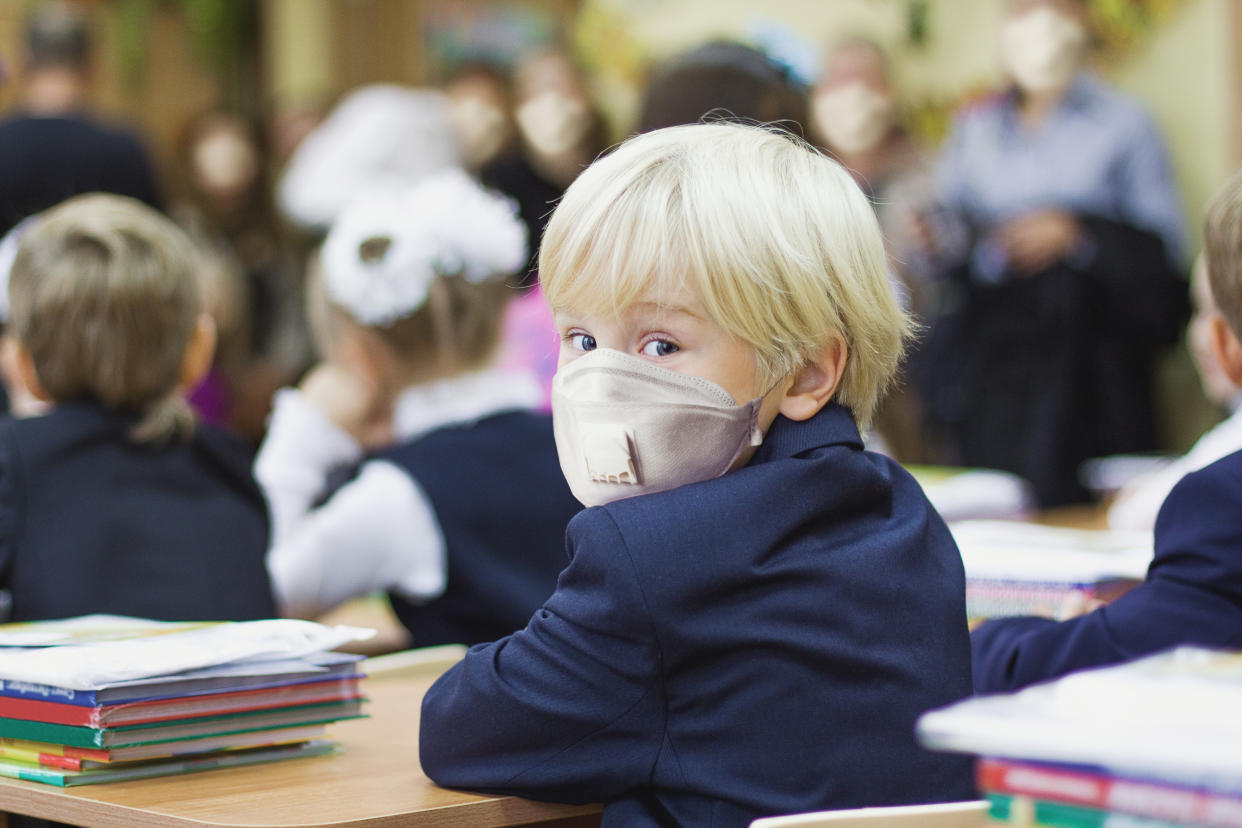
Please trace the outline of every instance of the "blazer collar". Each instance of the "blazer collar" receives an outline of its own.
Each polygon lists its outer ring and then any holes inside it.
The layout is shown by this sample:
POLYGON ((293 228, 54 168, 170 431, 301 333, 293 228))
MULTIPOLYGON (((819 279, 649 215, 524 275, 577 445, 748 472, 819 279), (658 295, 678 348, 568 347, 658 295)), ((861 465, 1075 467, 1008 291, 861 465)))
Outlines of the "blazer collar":
POLYGON ((842 445, 863 449, 863 442, 850 410, 836 403, 828 403, 821 411, 809 420, 800 422, 778 415, 751 461, 750 465, 791 457, 818 448, 833 445, 842 445))

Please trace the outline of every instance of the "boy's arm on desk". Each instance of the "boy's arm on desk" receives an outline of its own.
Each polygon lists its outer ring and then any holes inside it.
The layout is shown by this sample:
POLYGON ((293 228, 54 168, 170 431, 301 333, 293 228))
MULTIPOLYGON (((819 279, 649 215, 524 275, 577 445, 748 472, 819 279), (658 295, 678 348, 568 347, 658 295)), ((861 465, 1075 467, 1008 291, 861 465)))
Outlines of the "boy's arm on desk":
POLYGON ((429 690, 423 700, 419 756, 427 776, 442 785, 571 802, 605 801, 649 779, 662 743, 664 708, 659 684, 661 659, 649 615, 628 551, 611 517, 601 509, 583 513, 570 524, 569 541, 575 553, 554 594, 523 630, 492 644, 475 646, 429 690))
POLYGON ((1007 618, 985 622, 971 633, 975 690, 981 692, 1008 690, 1076 670, 1128 660, 1179 645, 1236 646, 1242 642, 1242 612, 1236 606, 1242 575, 1242 561, 1236 551, 1242 548, 1242 524, 1236 518, 1242 511, 1238 485, 1225 485, 1211 473, 1198 472, 1187 476, 1168 497, 1157 522, 1155 554, 1145 581, 1108 605, 1082 616, 1060 622, 1035 618, 1007 618))

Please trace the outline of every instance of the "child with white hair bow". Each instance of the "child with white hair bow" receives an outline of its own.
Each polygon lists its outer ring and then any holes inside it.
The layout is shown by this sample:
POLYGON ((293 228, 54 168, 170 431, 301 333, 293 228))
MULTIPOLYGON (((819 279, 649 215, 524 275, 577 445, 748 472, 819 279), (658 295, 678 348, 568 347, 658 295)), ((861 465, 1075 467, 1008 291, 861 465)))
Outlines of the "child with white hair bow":
POLYGON ((568 520, 579 508, 560 474, 549 416, 534 411, 543 398, 534 377, 497 370, 494 365, 505 306, 511 293, 504 280, 527 263, 527 234, 512 205, 455 169, 435 174, 411 189, 374 195, 355 202, 338 217, 323 245, 311 293, 311 318, 325 358, 297 388, 277 392, 269 432, 254 467, 271 509, 272 533, 268 562, 279 606, 285 614, 313 618, 351 597, 387 589, 397 615, 409 629, 415 646, 491 640, 520 628, 550 593, 565 562, 562 537, 568 520), (354 476, 334 490, 328 484, 335 470, 352 468, 354 476))

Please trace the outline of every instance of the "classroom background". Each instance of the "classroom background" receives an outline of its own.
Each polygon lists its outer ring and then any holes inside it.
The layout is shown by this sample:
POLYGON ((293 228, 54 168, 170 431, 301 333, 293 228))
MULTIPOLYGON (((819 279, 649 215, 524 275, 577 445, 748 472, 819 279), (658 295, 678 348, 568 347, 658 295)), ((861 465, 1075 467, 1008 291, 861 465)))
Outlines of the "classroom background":
MULTIPOLYGON (((774 0, 760 5, 733 0, 512 0, 82 0, 67 4, 90 18, 96 42, 90 96, 92 111, 135 128, 152 154, 166 207, 184 224, 197 218, 226 225, 196 189, 187 153, 222 112, 253 131, 264 203, 247 214, 268 238, 258 241, 293 250, 241 251, 242 260, 267 257, 267 284, 251 294, 250 327, 278 329, 299 313, 292 298, 304 267, 305 239, 289 233, 269 194, 296 145, 348 91, 374 82, 441 88, 464 66, 482 62, 508 71, 541 50, 554 49, 568 56, 582 77, 586 94, 603 119, 605 147, 635 132, 645 84, 658 62, 714 39, 733 39, 759 48, 811 87, 828 48, 848 37, 872 40, 887 54, 903 121, 914 139, 934 154, 957 111, 992 94, 1003 84, 996 37, 1005 9, 1004 0, 833 0, 774 0)), ((1242 157, 1242 138, 1235 126, 1242 99, 1237 78, 1242 7, 1229 0, 1090 0, 1095 39, 1089 66, 1098 76, 1139 101, 1153 116, 1169 149, 1193 256, 1201 246, 1201 216, 1206 201, 1242 157)), ((1180 454, 1226 413, 1205 399, 1185 347, 1164 350, 1157 368, 1158 449, 1180 454)), ((260 437, 266 399, 305 364, 306 337, 250 331, 251 344, 277 357, 251 366, 257 379, 252 401, 238 403, 240 428, 260 437)), ((20 98, 23 27, 34 0, 7 0, 0 8, 0 113, 14 110, 20 98)), ((225 226, 227 240, 243 247, 256 240, 225 226)))

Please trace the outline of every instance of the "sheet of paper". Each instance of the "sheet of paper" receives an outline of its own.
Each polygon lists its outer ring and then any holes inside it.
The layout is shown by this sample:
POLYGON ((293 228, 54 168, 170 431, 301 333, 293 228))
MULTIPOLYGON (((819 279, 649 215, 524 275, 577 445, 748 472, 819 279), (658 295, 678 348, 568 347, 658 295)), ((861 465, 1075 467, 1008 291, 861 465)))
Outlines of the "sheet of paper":
POLYGON ((266 661, 296 659, 335 648, 351 641, 364 640, 375 635, 375 630, 344 626, 330 627, 312 622, 290 619, 274 619, 258 621, 215 624, 162 635, 33 649, 13 647, 0 648, 0 678, 84 690, 97 689, 112 683, 226 665, 266 661))
POLYGON ((1242 716, 1242 655, 1195 648, 1182 648, 1127 664, 1078 673, 1014 693, 979 696, 923 715, 916 726, 920 741, 929 748, 1017 759, 1096 765, 1118 772, 1214 786, 1242 787, 1242 716))

